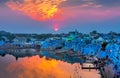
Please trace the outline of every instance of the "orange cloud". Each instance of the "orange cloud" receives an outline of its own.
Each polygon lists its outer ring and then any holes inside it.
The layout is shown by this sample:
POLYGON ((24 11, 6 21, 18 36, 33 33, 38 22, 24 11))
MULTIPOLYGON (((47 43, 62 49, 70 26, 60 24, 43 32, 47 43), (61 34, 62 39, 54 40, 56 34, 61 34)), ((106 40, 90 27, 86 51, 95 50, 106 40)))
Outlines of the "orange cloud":
POLYGON ((24 14, 29 16, 33 18, 33 19, 40 20, 45 20, 50 19, 58 16, 55 15, 60 14, 57 12, 60 12, 60 9, 57 7, 63 2, 67 0, 23 0, 23 2, 18 1, 20 0, 14 1, 12 0, 6 3, 8 7, 14 10, 20 11, 24 13, 24 14))

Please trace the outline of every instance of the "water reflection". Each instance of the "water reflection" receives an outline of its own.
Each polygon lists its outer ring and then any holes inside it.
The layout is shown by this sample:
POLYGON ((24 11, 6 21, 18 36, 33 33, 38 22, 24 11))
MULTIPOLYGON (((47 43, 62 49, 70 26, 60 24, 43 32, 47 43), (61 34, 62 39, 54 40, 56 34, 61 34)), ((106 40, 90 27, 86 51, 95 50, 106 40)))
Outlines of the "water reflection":
POLYGON ((70 54, 70 52, 64 53, 57 53, 53 51, 41 51, 38 49, 8 49, 6 50, 0 50, 0 55, 5 56, 7 54, 14 55, 12 56, 16 57, 16 61, 18 58, 26 57, 26 56, 30 57, 35 55, 39 55, 39 57, 47 56, 45 57, 49 59, 50 58, 52 58, 58 60, 65 61, 71 63, 82 63, 83 59, 82 61, 82 58, 74 56, 70 56, 74 54, 70 54))
POLYGON ((28 57, 19 58, 16 62, 16 58, 14 56, 10 55, 7 55, 3 57, 0 56, 0 78, 100 78, 100 74, 99 76, 98 71, 94 70, 90 72, 87 70, 81 70, 81 68, 80 64, 76 63, 72 64, 58 60, 50 59, 46 59, 46 57, 44 57, 40 58, 39 55, 28 57))

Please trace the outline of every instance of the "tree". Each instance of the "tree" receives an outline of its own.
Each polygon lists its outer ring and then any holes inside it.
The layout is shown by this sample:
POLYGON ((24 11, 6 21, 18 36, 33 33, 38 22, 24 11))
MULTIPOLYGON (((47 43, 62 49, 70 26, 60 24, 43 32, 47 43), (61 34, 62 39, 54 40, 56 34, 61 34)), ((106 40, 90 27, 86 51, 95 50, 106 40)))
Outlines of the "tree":
POLYGON ((107 42, 103 42, 102 45, 101 51, 102 49, 104 51, 105 50, 108 43, 107 42))

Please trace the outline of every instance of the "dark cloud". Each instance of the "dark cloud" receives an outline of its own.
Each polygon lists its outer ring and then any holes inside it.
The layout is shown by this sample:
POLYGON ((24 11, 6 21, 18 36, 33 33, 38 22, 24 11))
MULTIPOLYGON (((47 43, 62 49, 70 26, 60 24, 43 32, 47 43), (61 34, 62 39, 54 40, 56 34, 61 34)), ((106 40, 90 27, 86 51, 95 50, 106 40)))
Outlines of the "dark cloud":
POLYGON ((68 1, 63 2, 61 6, 62 7, 75 6, 77 6, 85 3, 89 1, 87 0, 88 1, 84 0, 66 0, 68 1))
POLYGON ((0 0, 0 6, 2 6, 8 1, 10 0, 0 0))
POLYGON ((104 6, 112 7, 113 6, 120 6, 120 0, 94 0, 95 2, 104 6))
POLYGON ((10 0, 0 0, 0 4, 2 4, 10 0))
MULTIPOLYGON (((103 5, 105 7, 113 7, 120 6, 120 0, 67 0, 65 3, 64 1, 60 7, 74 6, 76 6, 89 2, 95 2, 96 4, 103 5)), ((10 0, 0 0, 0 5, 3 5, 8 1, 10 0)), ((12 1, 16 1, 18 0, 14 0, 12 1)), ((21 1, 23 0, 19 0, 21 1)))
POLYGON ((68 1, 64 2, 62 6, 64 7, 71 6, 76 6, 84 4, 90 2, 92 2, 98 5, 102 5, 104 7, 113 7, 120 6, 120 0, 66 0, 68 1))

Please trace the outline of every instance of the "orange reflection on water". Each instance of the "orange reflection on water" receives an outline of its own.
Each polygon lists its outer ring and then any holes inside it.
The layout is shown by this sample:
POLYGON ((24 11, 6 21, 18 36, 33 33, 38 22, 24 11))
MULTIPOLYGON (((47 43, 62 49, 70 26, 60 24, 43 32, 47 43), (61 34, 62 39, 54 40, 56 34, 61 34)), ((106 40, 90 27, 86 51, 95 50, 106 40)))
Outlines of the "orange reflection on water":
POLYGON ((39 56, 35 56, 28 58, 28 57, 17 59, 19 60, 8 65, 10 66, 7 67, 7 71, 15 74, 12 74, 18 76, 15 78, 100 78, 100 74, 99 76, 98 72, 94 71, 88 72, 90 71, 83 71, 80 69, 80 65, 78 64, 73 64, 73 65, 66 62, 64 62, 56 60, 51 59, 47 60, 46 60, 45 56, 44 58, 39 58, 39 56))
POLYGON ((64 68, 60 67, 60 65, 63 63, 59 61, 58 63, 56 60, 46 60, 45 58, 41 58, 41 60, 37 55, 36 57, 28 58, 19 59, 16 63, 9 64, 11 65, 8 67, 8 71, 15 72, 19 73, 18 74, 18 78, 65 78, 63 77, 68 78, 68 75, 69 73, 62 69, 64 68))

